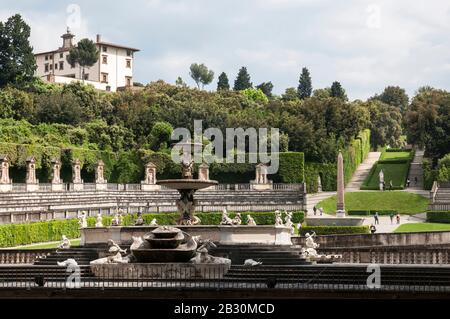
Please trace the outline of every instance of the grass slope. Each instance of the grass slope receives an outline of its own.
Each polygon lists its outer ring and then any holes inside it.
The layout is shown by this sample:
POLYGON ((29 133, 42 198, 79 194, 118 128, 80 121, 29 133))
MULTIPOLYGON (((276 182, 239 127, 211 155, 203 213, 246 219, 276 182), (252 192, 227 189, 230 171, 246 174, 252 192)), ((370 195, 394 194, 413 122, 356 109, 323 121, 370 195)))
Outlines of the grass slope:
MULTIPOLYGON (((20 248, 20 249, 25 250, 31 250, 46 249, 50 249, 57 248, 57 247, 59 244, 59 242, 51 242, 47 243, 41 243, 23 246, 20 246, 20 248)), ((69 241, 71 242, 71 245, 73 247, 80 246, 81 239, 74 239, 69 241)), ((13 248, 5 248, 8 249, 15 249, 13 248)), ((15 247, 18 248, 19 248, 19 247, 15 247)))
MULTIPOLYGON (((428 203, 428 199, 422 196, 405 192, 397 191, 386 191, 384 192, 351 192, 345 194, 345 206, 346 210, 395 210, 402 214, 415 214, 425 212, 427 209, 428 203)), ((336 197, 333 196, 318 203, 317 207, 322 207, 326 213, 335 214, 336 206, 336 197)))
POLYGON ((409 224, 405 224, 401 225, 394 231, 395 233, 406 232, 419 232, 440 231, 450 231, 450 224, 434 223, 411 223, 409 224))

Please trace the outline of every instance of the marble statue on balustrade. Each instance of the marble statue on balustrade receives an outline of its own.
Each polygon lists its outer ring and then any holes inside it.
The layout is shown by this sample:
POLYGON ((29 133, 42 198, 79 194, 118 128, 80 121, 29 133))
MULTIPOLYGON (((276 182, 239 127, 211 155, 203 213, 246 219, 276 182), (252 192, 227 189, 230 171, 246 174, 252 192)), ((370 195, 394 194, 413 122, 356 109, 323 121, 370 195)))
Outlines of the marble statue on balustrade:
POLYGON ((209 165, 205 163, 201 163, 203 164, 199 165, 198 175, 198 179, 201 180, 209 180, 209 165))
POLYGON ((121 226, 123 223, 123 211, 124 210, 120 209, 118 210, 117 210, 112 220, 111 225, 112 226, 121 226))
POLYGON ((104 162, 101 160, 99 160, 96 164, 95 174, 95 178, 96 190, 107 190, 107 181, 104 177, 104 162))
POLYGON ((257 225, 254 219, 251 215, 247 215, 247 225, 250 226, 255 226, 257 225))
POLYGON ((282 215, 280 211, 278 210, 276 210, 275 213, 275 226, 284 226, 282 218, 282 215))
POLYGON ((267 165, 263 163, 259 163, 261 164, 256 165, 255 172, 255 180, 251 181, 252 189, 258 190, 262 190, 271 189, 272 187, 272 182, 268 178, 267 165))
POLYGON ((142 213, 143 212, 138 212, 137 215, 137 219, 135 221, 135 226, 143 226, 145 224, 144 219, 142 213))
POLYGON ((62 239, 59 244, 57 248, 60 249, 69 249, 71 246, 70 240, 64 235, 62 235, 62 239))
POLYGON ((77 191, 83 190, 83 181, 81 177, 81 163, 79 159, 75 159, 72 164, 72 178, 73 188, 76 192, 77 191))
POLYGON ((141 190, 146 191, 160 190, 160 186, 155 184, 157 180, 156 178, 156 166, 154 163, 150 162, 145 165, 144 173, 145 172, 144 180, 142 181, 141 182, 141 190))
POLYGON ((228 212, 227 212, 226 208, 224 208, 222 214, 221 225, 233 225, 233 220, 228 216, 228 212))
POLYGON ((79 222, 80 228, 86 228, 88 227, 87 218, 87 213, 88 212, 85 211, 81 212, 81 213, 78 218, 79 218, 79 222))
POLYGON ((39 189, 39 181, 36 177, 36 161, 35 157, 31 156, 26 159, 27 166, 26 177, 26 190, 32 192, 38 191, 39 189))
POLYGON ((292 212, 286 212, 285 210, 285 226, 291 228, 291 235, 294 235, 295 230, 294 223, 292 221, 292 212))
POLYGON ((95 227, 99 227, 99 228, 103 227, 103 220, 101 212, 100 211, 97 215, 95 227))
POLYGON ((9 168, 10 164, 8 156, 4 155, 0 155, 0 192, 7 192, 12 190, 12 181, 9 177, 9 168))
POLYGON ((63 191, 63 182, 60 176, 61 167, 61 163, 59 159, 56 158, 52 160, 52 174, 51 187, 52 191, 63 191))

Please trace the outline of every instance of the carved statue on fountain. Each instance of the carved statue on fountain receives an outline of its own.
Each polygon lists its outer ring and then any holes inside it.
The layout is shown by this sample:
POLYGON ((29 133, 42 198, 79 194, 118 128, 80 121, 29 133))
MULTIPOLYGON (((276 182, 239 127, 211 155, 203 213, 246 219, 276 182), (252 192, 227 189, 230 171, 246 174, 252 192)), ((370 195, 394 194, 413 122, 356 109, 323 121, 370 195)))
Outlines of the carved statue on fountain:
POLYGON ((88 227, 87 218, 87 212, 83 211, 78 217, 79 221, 78 222, 80 226, 80 228, 86 228, 88 227))
POLYGON ((185 179, 192 179, 193 177, 193 165, 194 161, 190 159, 186 158, 182 160, 182 178, 185 179))
POLYGON ((233 220, 228 216, 228 212, 227 212, 226 208, 224 208, 222 214, 222 219, 220 224, 223 225, 233 225, 233 220))
POLYGON ((247 215, 247 225, 250 226, 256 226, 256 223, 254 219, 251 215, 247 215))
POLYGON ((135 226, 140 226, 144 225, 144 220, 141 212, 138 212, 136 221, 135 222, 135 226))
POLYGON ((130 261, 130 256, 123 257, 127 254, 127 253, 126 249, 121 249, 119 245, 114 242, 115 241, 111 239, 109 240, 108 241, 108 256, 103 258, 97 259, 93 261, 90 262, 90 264, 108 264, 129 263, 130 261))
POLYGON ((69 249, 71 247, 70 240, 64 235, 62 235, 62 239, 58 246, 58 249, 69 249))
POLYGON ((154 217, 150 223, 150 226, 158 226, 157 219, 155 218, 154 217))
POLYGON ((314 238, 316 235, 314 231, 312 234, 306 233, 305 235, 306 239, 305 241, 306 251, 310 257, 317 257, 319 256, 316 250, 319 246, 319 244, 315 243, 314 238))
POLYGON ((95 227, 103 227, 103 219, 101 213, 99 212, 97 216, 96 221, 95 227))
POLYGON ((241 225, 242 223, 241 214, 239 213, 238 212, 234 218, 233 217, 232 224, 235 225, 241 225))
POLYGON ((195 211, 195 207, 197 203, 193 196, 196 190, 180 190, 181 198, 176 201, 177 207, 179 212, 181 212, 181 215, 177 222, 178 225, 196 225, 200 223, 200 219, 196 216, 194 216, 195 211))
POLYGON ((209 249, 218 247, 209 239, 205 240, 201 240, 200 236, 196 236, 194 239, 197 243, 199 247, 196 252, 196 256, 191 259, 190 262, 196 264, 224 264, 231 265, 231 260, 227 258, 220 257, 216 257, 209 254, 209 249))
POLYGON ((283 222, 281 214, 282 213, 278 210, 276 210, 275 213, 275 226, 283 226, 283 222))
POLYGON ((294 225, 294 223, 292 221, 292 212, 289 212, 285 211, 285 226, 291 228, 291 235, 293 235, 295 230, 294 225))

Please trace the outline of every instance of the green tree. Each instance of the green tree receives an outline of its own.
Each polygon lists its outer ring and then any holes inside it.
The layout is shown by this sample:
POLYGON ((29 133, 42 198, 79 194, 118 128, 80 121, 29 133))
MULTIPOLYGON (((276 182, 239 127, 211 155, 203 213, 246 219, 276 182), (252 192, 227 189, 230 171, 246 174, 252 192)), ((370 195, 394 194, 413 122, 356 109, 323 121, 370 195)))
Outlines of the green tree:
POLYGON ((237 77, 234 83, 234 88, 232 88, 236 91, 244 90, 253 87, 253 84, 251 83, 251 79, 246 67, 241 67, 241 68, 238 73, 237 77))
POLYGON ((187 87, 187 85, 181 77, 179 76, 176 80, 175 82, 176 86, 181 87, 185 87, 183 88, 187 87))
POLYGON ((376 149, 381 146, 401 147, 402 123, 402 116, 399 108, 382 102, 378 100, 369 100, 366 104, 370 114, 369 128, 371 129, 370 139, 372 147, 376 149))
POLYGON ((200 88, 200 84, 202 85, 202 89, 204 86, 209 84, 213 81, 214 77, 214 73, 213 71, 208 69, 204 64, 200 64, 194 63, 190 65, 190 75, 191 77, 195 82, 198 88, 200 88))
POLYGON ((148 139, 149 141, 150 148, 155 151, 162 149, 166 149, 169 147, 173 130, 172 124, 165 122, 156 122, 151 131, 148 139))
POLYGON ((322 99, 329 98, 331 95, 331 90, 328 86, 327 88, 315 89, 313 92, 313 97, 319 98, 322 99))
POLYGON ((293 101, 297 99, 298 99, 297 89, 293 87, 289 87, 291 88, 286 88, 285 93, 282 94, 282 100, 286 102, 289 101, 293 101))
POLYGON ((450 154, 446 154, 445 156, 438 161, 438 180, 442 182, 449 182, 450 180, 450 154))
POLYGON ((30 27, 25 23, 20 15, 16 14, 8 19, 5 23, 0 22, 0 87, 4 87, 8 84, 19 85, 19 86, 30 81, 34 77, 34 73, 36 69, 36 64, 32 48, 29 43, 30 31, 30 27))
POLYGON ((306 67, 304 67, 300 76, 298 88, 297 87, 298 96, 300 99, 304 99, 310 97, 312 92, 312 86, 311 77, 309 71, 306 67))
POLYGON ((86 39, 81 39, 78 43, 76 47, 72 48, 66 58, 68 63, 74 68, 77 63, 81 67, 82 71, 82 80, 85 80, 85 68, 89 69, 92 66, 98 61, 99 57, 99 52, 95 44, 92 40, 84 38, 86 39))
POLYGON ((347 100, 346 92, 345 91, 341 85, 340 82, 336 81, 332 83, 330 91, 330 96, 333 97, 340 98, 344 100, 347 100))
POLYGON ((261 89, 257 89, 249 88, 247 89, 239 91, 250 100, 255 102, 257 103, 261 103, 265 104, 268 103, 268 99, 267 97, 261 89))
POLYGON ((271 98, 272 96, 272 91, 274 86, 273 86, 272 82, 268 81, 270 82, 264 82, 256 86, 256 89, 260 89, 268 98, 271 98))
POLYGON ((379 95, 375 95, 374 98, 375 99, 382 101, 382 102, 396 107, 400 109, 400 110, 403 115, 406 111, 409 103, 409 98, 404 89, 397 86, 389 86, 384 89, 384 91, 379 95))
POLYGON ((223 72, 219 75, 218 80, 217 87, 217 91, 227 91, 230 89, 229 80, 227 74, 224 72, 223 72))
POLYGON ((53 93, 38 96, 36 100, 36 116, 38 122, 51 123, 59 123, 76 125, 82 122, 82 109, 79 104, 76 96, 72 93, 53 92, 53 93))

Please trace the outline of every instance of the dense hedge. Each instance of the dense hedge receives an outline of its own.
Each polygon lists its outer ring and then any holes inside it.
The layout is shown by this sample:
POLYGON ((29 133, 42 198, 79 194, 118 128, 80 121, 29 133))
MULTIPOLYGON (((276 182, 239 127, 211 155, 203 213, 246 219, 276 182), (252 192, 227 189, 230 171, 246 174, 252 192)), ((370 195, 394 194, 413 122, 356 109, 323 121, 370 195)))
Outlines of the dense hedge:
MULTIPOLYGON (((305 162, 305 180, 308 193, 318 192, 318 177, 321 176, 322 188, 323 191, 335 191, 336 189, 337 168, 336 163, 323 163, 305 162)), ((347 148, 342 151, 344 162, 344 173, 345 183, 349 182, 354 172, 367 156, 370 151, 370 130, 366 129, 361 132, 350 144, 347 148)))
POLYGON ((375 215, 375 214, 377 211, 380 216, 384 215, 384 216, 393 214, 395 215, 399 213, 395 210, 349 210, 347 213, 348 215, 353 216, 366 216, 375 215))
MULTIPOLYGON (((65 235, 69 238, 76 238, 80 236, 78 219, 72 219, 70 220, 64 220, 29 223, 0 225, 0 247, 11 247, 36 243, 61 240, 61 236, 65 235)), ((271 225, 275 223, 275 217, 274 213, 268 212, 241 212, 243 223, 247 224, 247 214, 251 215, 257 224, 262 225, 271 225)), ((156 218, 159 225, 174 225, 179 217, 178 213, 160 213, 158 214, 144 214, 143 216, 146 224, 150 224, 153 218, 156 218)), ((216 225, 220 224, 221 218, 221 213, 199 213, 195 215, 201 219, 203 225, 216 225)), ((123 226, 134 225, 136 214, 124 215, 123 226)), ((301 211, 295 211, 292 220, 295 223, 300 223, 304 221, 304 213, 301 211)), ((111 225, 112 216, 103 216, 103 224, 107 226, 111 225)), ((94 216, 87 219, 89 227, 94 227, 96 219, 94 216)), ((235 213, 230 213, 229 217, 234 218, 235 213)))
POLYGON ((427 222, 440 223, 450 223, 450 211, 428 211, 427 214, 427 222))
POLYGON ((436 181, 438 176, 438 172, 436 169, 432 169, 432 165, 428 159, 425 159, 422 164, 423 172, 423 183, 424 189, 429 190, 432 188, 434 181, 436 181))
POLYGON ((311 233, 314 232, 318 235, 344 234, 364 234, 369 233, 369 226, 364 226, 304 226, 299 230, 299 234, 303 236, 307 233, 311 233))

